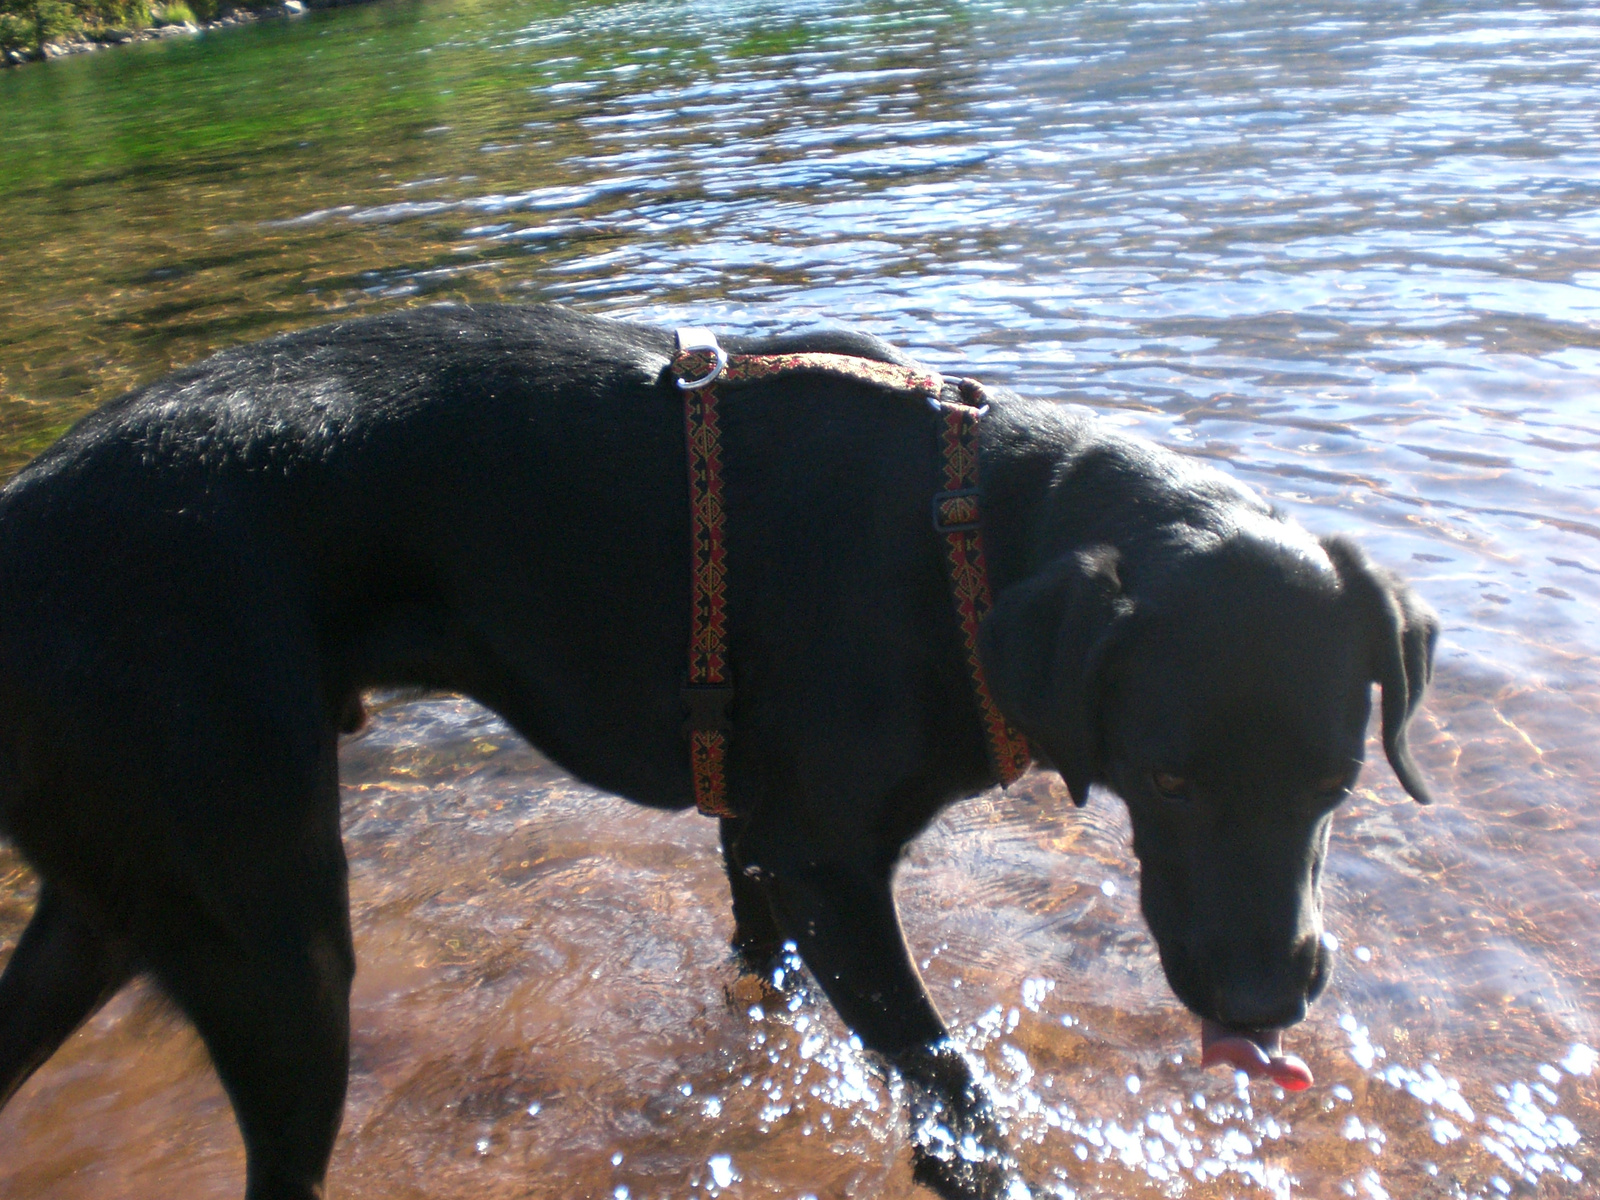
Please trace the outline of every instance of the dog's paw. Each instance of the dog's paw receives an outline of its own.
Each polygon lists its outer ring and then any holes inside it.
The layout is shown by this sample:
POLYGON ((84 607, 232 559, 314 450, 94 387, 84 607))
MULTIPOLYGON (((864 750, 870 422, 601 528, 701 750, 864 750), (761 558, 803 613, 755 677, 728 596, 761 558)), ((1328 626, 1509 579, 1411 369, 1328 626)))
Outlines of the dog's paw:
POLYGON ((895 1064, 904 1082, 911 1124, 914 1180, 949 1200, 1030 1200, 1031 1193, 1018 1170, 1015 1159, 989 1099, 957 1051, 947 1046, 897 1057, 895 1064))
POLYGON ((774 1007, 786 1005, 797 995, 803 995, 802 963, 792 942, 749 944, 742 944, 736 938, 732 945, 735 959, 743 972, 735 982, 723 990, 730 1005, 745 1007, 756 1005, 774 1007))
POLYGON ((730 944, 734 955, 741 968, 753 975, 770 980, 787 966, 787 943, 761 936, 740 937, 738 930, 730 944))
POLYGON ((915 1182, 934 1191, 945 1200, 1031 1200, 1032 1194, 1013 1166, 991 1161, 954 1161, 948 1156, 926 1152, 919 1148, 913 1150, 913 1178, 915 1182))
POLYGON ((743 973, 732 983, 724 987, 724 999, 730 1007, 742 1010, 757 1006, 764 1008, 781 1007, 785 1000, 784 993, 773 987, 769 977, 751 973, 743 973))

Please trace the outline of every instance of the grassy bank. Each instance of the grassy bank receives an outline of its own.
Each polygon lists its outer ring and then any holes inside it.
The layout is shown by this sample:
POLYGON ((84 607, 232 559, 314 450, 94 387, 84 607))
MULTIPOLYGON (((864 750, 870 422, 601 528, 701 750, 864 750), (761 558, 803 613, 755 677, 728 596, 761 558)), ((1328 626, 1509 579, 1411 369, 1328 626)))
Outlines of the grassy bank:
POLYGON ((215 20, 229 10, 281 9, 281 0, 153 0, 0 0, 0 64, 47 55, 47 47, 86 41, 124 41, 157 27, 190 25, 215 20))

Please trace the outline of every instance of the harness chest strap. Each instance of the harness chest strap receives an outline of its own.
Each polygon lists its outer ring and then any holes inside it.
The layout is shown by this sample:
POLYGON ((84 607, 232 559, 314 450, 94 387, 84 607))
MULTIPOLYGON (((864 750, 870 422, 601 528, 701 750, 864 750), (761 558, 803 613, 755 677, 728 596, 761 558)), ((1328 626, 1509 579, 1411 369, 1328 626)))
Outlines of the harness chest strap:
POLYGON ((982 537, 979 479, 979 421, 989 406, 981 384, 968 378, 956 381, 960 403, 946 403, 935 396, 930 403, 942 415, 941 448, 944 489, 933 497, 933 526, 944 537, 951 592, 961 627, 970 676, 981 715, 993 770, 1002 785, 1009 785, 1025 772, 1033 755, 1026 738, 1006 721, 991 693, 978 650, 978 628, 993 606, 982 537))
POLYGON ((957 381, 958 402, 943 401, 944 379, 936 372, 851 356, 822 353, 727 356, 709 329, 680 328, 672 370, 684 394, 691 518, 691 623, 688 678, 684 689, 695 801, 702 814, 721 817, 737 816, 727 796, 726 759, 730 723, 728 713, 734 692, 727 647, 725 518, 718 405, 722 388, 792 373, 817 374, 865 382, 890 393, 924 400, 940 415, 941 489, 933 497, 933 526, 944 541, 951 588, 994 774, 1003 785, 1011 783, 1027 769, 1032 754, 1025 738, 1007 722, 992 698, 978 652, 977 630, 993 604, 984 558, 978 478, 978 424, 987 407, 982 386, 970 379, 957 381))

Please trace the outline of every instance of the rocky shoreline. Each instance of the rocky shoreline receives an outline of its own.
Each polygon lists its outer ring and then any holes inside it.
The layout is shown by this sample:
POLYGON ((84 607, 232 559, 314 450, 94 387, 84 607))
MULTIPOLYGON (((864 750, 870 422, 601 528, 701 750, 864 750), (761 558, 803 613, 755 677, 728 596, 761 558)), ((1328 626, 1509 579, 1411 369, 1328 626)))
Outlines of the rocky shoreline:
POLYGON ((86 32, 58 41, 47 41, 39 51, 13 48, 0 57, 0 66, 17 66, 26 63, 97 51, 106 47, 192 35, 244 25, 265 19, 290 18, 304 15, 311 7, 302 0, 279 0, 274 3, 259 7, 230 9, 207 21, 166 22, 139 29, 100 29, 86 32))

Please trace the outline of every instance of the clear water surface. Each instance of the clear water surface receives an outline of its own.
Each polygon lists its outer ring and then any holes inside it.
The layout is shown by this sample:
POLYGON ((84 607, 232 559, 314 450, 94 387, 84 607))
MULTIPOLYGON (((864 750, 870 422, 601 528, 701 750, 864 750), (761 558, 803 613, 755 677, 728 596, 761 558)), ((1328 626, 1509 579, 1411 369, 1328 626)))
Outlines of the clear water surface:
MULTIPOLYGON (((1346 529, 1410 579, 1445 617, 1438 682, 1415 741, 1443 802, 1427 811, 1405 801, 1379 756, 1337 822, 1329 885, 1338 979, 1292 1039, 1320 1080, 1299 1097, 1198 1070, 1194 1023, 1170 998, 1138 916, 1124 817, 1110 796, 1073 812, 1048 776, 956 807, 917 843, 900 887, 909 935, 938 1001, 988 1068, 1044 1194, 1085 1197, 1584 1197, 1600 1193, 1600 812, 1600 10, 1580 3, 1222 0, 1128 3, 391 1, 374 6, 0 72, 0 466, 10 472, 90 406, 216 348, 336 316, 443 299, 552 299, 597 312, 758 331, 847 324, 896 340, 936 364, 1079 406, 1233 471, 1320 533, 1346 529)), ((817 998, 782 1001, 737 975, 724 948, 730 925, 709 822, 637 811, 564 779, 480 708, 441 697, 387 709, 345 751, 358 955, 352 1092, 330 1182, 337 1197, 911 1197, 896 1099, 817 998)), ((23 1197, 235 1196, 242 1186, 241 1146, 198 1041, 146 988, 113 1001, 0 1115, 0 1194, 23 1197)), ((28 872, 0 858, 0 943, 13 943, 33 896, 28 872)))

